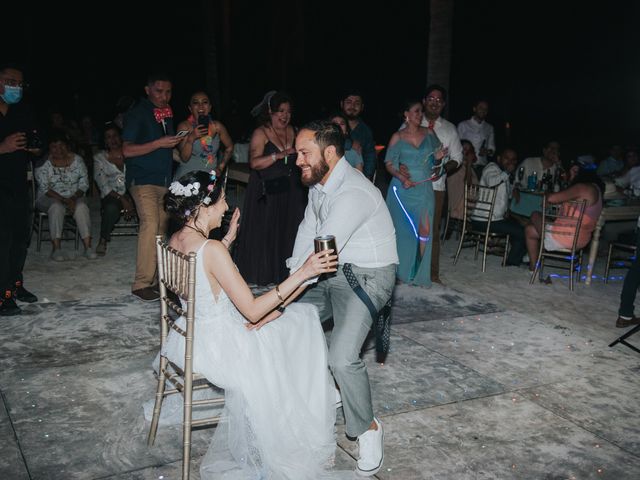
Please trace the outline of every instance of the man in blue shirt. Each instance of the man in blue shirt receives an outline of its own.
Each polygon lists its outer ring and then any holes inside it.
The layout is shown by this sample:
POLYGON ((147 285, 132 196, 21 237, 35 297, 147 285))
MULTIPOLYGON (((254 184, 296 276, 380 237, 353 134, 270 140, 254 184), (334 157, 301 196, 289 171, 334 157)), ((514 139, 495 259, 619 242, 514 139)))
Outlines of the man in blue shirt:
POLYGON ((167 216, 164 210, 163 200, 172 176, 172 151, 181 139, 175 136, 172 113, 169 103, 172 92, 172 82, 165 74, 149 75, 145 91, 148 97, 143 99, 127 113, 124 119, 123 140, 123 152, 126 164, 126 180, 127 186, 135 203, 140 225, 139 229, 135 278, 132 287, 132 293, 143 301, 153 301, 159 299, 159 293, 155 284, 156 276, 156 261, 155 236, 166 231, 167 216))
POLYGON ((364 108, 363 96, 357 91, 348 89, 342 97, 340 104, 342 111, 348 120, 351 131, 351 137, 353 141, 357 141, 362 146, 362 155, 364 163, 364 168, 363 172, 367 178, 372 179, 377 167, 375 145, 372 130, 362 120, 360 116, 364 108))

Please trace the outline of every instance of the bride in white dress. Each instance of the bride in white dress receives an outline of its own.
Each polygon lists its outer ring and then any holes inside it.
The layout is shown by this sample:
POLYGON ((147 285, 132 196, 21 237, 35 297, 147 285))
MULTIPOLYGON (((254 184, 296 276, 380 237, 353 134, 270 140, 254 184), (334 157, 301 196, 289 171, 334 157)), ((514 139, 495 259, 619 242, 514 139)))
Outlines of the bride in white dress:
MULTIPOLYGON (((166 210, 183 226, 170 240, 170 245, 181 252, 197 252, 194 351, 194 370, 204 375, 214 384, 225 390, 224 420, 216 427, 211 445, 201 464, 201 478, 206 479, 301 479, 336 478, 339 472, 330 472, 335 452, 335 386, 327 366, 327 347, 316 308, 308 304, 292 304, 283 309, 282 304, 305 281, 320 274, 336 271, 337 257, 330 250, 311 255, 303 267, 273 289, 255 298, 230 257, 228 248, 235 238, 240 214, 236 208, 227 236, 221 241, 207 239, 210 230, 219 227, 228 207, 221 186, 207 172, 191 172, 172 184, 165 200, 166 210), (279 316, 278 320, 252 330, 247 326, 279 316)), ((167 341, 166 355, 181 365, 184 354, 183 338, 172 331, 167 341)))

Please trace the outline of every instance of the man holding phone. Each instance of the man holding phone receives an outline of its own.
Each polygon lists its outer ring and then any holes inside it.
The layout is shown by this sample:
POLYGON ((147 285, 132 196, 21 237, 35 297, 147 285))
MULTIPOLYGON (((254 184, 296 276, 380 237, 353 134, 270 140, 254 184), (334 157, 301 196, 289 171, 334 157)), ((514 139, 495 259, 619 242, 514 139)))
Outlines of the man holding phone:
POLYGON ((24 86, 23 72, 21 68, 11 65, 0 66, 0 164, 1 168, 0 181, 0 207, 3 217, 0 228, 0 317, 21 314, 21 308, 16 304, 16 300, 29 303, 37 301, 37 297, 25 289, 22 283, 22 272, 26 258, 31 224, 30 203, 27 179, 28 164, 31 160, 30 153, 39 154, 39 150, 28 147, 27 135, 35 132, 32 115, 21 100, 24 86))
POLYGON ((180 137, 174 134, 173 115, 169 103, 172 92, 172 83, 168 76, 161 74, 152 74, 148 78, 145 88, 147 98, 143 99, 127 113, 124 119, 123 140, 123 153, 125 157, 127 186, 135 203, 140 225, 139 229, 135 278, 132 287, 132 294, 144 301, 159 300, 159 291, 156 283, 156 256, 154 244, 156 235, 165 233, 167 217, 163 204, 163 198, 172 179, 172 150, 180 141, 180 137))

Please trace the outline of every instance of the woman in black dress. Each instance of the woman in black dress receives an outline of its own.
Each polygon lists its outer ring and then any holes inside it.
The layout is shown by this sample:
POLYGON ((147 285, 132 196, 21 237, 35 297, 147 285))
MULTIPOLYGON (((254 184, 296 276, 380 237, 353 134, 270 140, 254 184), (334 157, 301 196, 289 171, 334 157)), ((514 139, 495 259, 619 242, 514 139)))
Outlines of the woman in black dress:
POLYGON ((253 132, 250 145, 250 163, 251 171, 242 214, 241 228, 236 249, 236 263, 243 277, 250 283, 258 285, 267 285, 280 282, 289 275, 285 262, 292 252, 298 226, 302 220, 306 206, 308 189, 300 182, 300 172, 295 163, 297 155, 294 147, 295 137, 295 129, 290 125, 291 115, 291 100, 286 94, 279 92, 268 92, 260 104, 252 110, 252 114, 258 117, 260 126, 253 132))

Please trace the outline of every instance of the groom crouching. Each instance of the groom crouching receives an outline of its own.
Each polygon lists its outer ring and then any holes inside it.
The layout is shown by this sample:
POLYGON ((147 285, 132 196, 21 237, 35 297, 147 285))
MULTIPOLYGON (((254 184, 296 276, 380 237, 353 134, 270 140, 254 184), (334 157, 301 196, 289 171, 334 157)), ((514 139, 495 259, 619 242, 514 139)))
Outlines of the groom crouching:
POLYGON ((314 237, 324 235, 335 235, 340 265, 336 274, 324 275, 311 282, 300 301, 318 306, 321 322, 333 317, 334 325, 329 346, 329 365, 341 392, 347 436, 359 438, 359 455, 356 472, 364 476, 371 476, 378 472, 383 462, 383 431, 381 422, 374 417, 367 369, 359 354, 372 325, 372 316, 368 308, 351 287, 343 269, 347 264, 347 276, 350 267, 357 280, 371 300, 376 310, 380 310, 391 297, 395 282, 396 265, 398 261, 395 232, 389 212, 380 192, 362 173, 351 167, 344 157, 344 137, 339 127, 327 121, 316 121, 308 124, 300 130, 296 139, 297 165, 301 170, 301 181, 309 187, 309 199, 303 220, 299 227, 292 256, 286 263, 292 272, 300 268, 314 248, 314 237))

